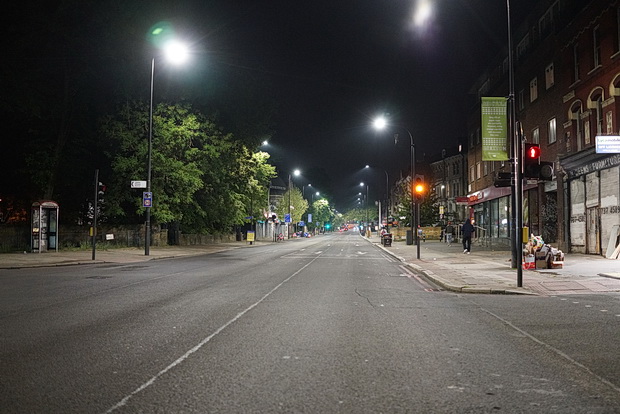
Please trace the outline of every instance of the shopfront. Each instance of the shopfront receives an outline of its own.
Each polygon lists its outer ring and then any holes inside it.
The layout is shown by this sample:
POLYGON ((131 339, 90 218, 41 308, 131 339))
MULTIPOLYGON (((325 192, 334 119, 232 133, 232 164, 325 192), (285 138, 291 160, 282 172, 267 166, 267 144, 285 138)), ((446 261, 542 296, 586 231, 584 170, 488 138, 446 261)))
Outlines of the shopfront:
POLYGON ((559 161, 565 173, 563 183, 563 190, 565 210, 564 231, 565 238, 571 252, 601 255, 610 243, 616 243, 613 239, 618 236, 614 232, 620 224, 620 154, 597 154, 594 148, 589 149, 563 158, 559 161))

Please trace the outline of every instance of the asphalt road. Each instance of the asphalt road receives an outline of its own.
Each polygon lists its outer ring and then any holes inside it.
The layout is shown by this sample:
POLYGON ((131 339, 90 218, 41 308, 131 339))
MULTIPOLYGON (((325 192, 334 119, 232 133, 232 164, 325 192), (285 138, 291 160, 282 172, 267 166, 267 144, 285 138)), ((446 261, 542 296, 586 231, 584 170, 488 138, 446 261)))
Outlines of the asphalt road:
POLYGON ((507 412, 574 413, 611 413, 620 412, 620 370, 617 349, 620 342, 620 296, 614 294, 567 297, 534 297, 446 293, 415 275, 391 257, 354 234, 335 234, 321 237, 239 249, 204 256, 121 265, 89 265, 61 268, 8 270, 0 272, 0 412, 5 413, 203 413, 271 412, 346 413, 438 412, 457 413, 507 412))

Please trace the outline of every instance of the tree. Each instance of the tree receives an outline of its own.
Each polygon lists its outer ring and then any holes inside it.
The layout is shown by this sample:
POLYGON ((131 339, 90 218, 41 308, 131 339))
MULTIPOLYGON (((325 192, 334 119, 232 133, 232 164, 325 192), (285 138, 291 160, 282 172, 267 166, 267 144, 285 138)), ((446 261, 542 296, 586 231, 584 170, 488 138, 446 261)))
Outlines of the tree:
POLYGON ((301 190, 294 186, 286 191, 276 207, 276 213, 283 221, 285 215, 289 213, 289 198, 290 200, 290 204, 291 222, 294 223, 301 221, 304 213, 308 210, 308 202, 303 197, 301 190))
MULTIPOLYGON (((171 105, 162 103, 155 107, 153 118, 152 172, 151 188, 153 193, 152 217, 154 222, 176 224, 182 231, 194 233, 230 231, 233 225, 243 223, 252 199, 257 196, 274 172, 273 167, 267 164, 267 156, 263 153, 253 154, 230 134, 225 134, 212 122, 192 108, 189 104, 171 105)), ((111 161, 113 181, 106 202, 106 213, 109 219, 116 221, 133 221, 145 212, 141 202, 141 191, 128 190, 129 180, 145 179, 148 148, 148 108, 144 103, 130 102, 123 106, 116 115, 105 117, 101 123, 101 136, 108 144, 106 152, 111 161)))

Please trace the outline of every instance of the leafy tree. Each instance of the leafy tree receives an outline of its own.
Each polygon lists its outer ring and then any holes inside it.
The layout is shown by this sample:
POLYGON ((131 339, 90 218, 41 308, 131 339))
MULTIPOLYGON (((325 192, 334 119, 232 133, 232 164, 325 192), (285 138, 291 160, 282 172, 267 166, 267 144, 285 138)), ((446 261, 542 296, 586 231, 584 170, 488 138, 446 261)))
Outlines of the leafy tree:
MULTIPOLYGON (((153 121, 152 172, 151 188, 153 193, 152 217, 154 222, 175 224, 183 231, 192 233, 228 231, 235 225, 243 222, 252 199, 256 197, 274 173, 273 167, 267 164, 267 156, 263 153, 252 154, 244 145, 221 131, 210 121, 187 104, 179 105, 158 104, 154 110, 153 121)), ((107 153, 111 160, 113 175, 113 183, 106 198, 106 214, 112 221, 133 221, 145 212, 141 202, 141 191, 128 190, 128 181, 147 178, 146 163, 148 151, 148 109, 144 103, 132 102, 123 106, 117 114, 103 119, 100 130, 102 137, 108 144, 107 153)))
POLYGON ((327 223, 332 223, 334 216, 333 210, 330 206, 328 200, 324 198, 317 200, 312 204, 313 218, 313 222, 317 223, 321 223, 323 227, 327 223))
POLYGON ((276 207, 276 213, 283 222, 285 215, 289 213, 289 198, 290 200, 290 206, 291 220, 293 223, 301 221, 304 214, 308 208, 308 202, 303 197, 301 190, 294 186, 287 190, 276 207))

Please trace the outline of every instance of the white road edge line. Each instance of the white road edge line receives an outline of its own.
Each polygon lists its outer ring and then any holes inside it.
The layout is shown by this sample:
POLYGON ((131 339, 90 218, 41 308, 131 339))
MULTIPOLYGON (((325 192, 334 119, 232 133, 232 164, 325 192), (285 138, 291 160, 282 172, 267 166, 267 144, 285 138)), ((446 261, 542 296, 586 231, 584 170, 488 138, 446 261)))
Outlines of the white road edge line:
POLYGON ((154 384, 156 380, 175 367, 183 362, 193 354, 202 348, 206 344, 225 329, 243 316, 262 302, 287 282, 297 275, 320 257, 317 256, 280 283, 256 302, 244 310, 239 313, 233 318, 220 327, 210 335, 205 338, 187 352, 140 386, 117 403, 105 412, 106 414, 114 411, 126 405, 129 400, 136 395, 150 386, 154 384))
POLYGON ((620 393, 620 387, 614 383, 599 375, 583 364, 574 359, 564 352, 556 348, 521 329, 509 321, 490 311, 484 308, 480 308, 480 310, 487 313, 528 338, 534 342, 540 345, 564 359, 573 365, 579 368, 609 387, 615 391, 620 393))

